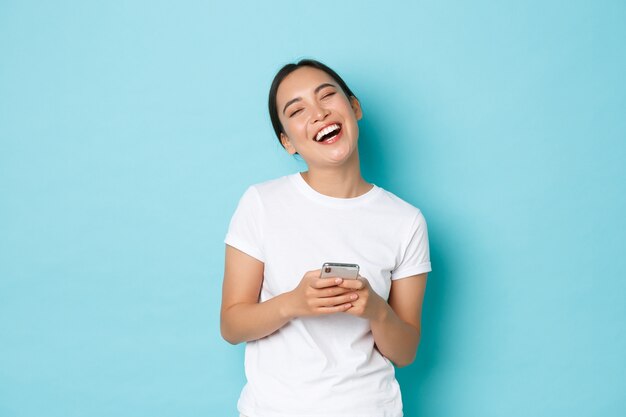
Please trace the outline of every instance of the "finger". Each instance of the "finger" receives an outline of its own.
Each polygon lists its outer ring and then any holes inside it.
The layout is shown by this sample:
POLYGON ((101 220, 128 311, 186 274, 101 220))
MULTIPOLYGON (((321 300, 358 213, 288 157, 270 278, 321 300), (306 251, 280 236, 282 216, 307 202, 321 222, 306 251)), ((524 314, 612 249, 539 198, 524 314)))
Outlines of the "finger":
POLYGON ((347 311, 353 307, 351 303, 346 303, 337 306, 327 307, 319 307, 316 311, 320 314, 330 314, 347 311))
POLYGON ((319 278, 321 275, 321 269, 319 269, 315 270, 309 271, 305 273, 304 277, 309 278, 316 277, 314 278, 319 278))
POLYGON ((363 281, 359 279, 347 279, 338 285, 342 288, 358 290, 362 289, 365 285, 363 281))
POLYGON ((311 287, 319 289, 326 288, 334 286, 341 284, 343 280, 340 278, 317 278, 311 281, 311 287))
POLYGON ((339 295, 345 294, 354 290, 344 288, 335 285, 333 286, 324 288, 316 290, 316 297, 318 298, 322 298, 333 297, 339 295))
POLYGON ((319 307, 329 307, 341 305, 348 304, 357 300, 359 296, 355 293, 350 293, 342 295, 339 296, 322 298, 318 299, 316 303, 319 307))

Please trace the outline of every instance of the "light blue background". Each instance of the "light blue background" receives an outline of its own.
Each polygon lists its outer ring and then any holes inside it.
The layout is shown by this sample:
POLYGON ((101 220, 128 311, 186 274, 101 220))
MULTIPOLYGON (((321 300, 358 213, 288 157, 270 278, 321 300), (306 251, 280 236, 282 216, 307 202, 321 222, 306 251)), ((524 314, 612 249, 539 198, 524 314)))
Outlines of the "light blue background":
POLYGON ((273 74, 283 64, 304 57, 316 57, 338 70, 361 100, 364 110, 361 138, 365 177, 423 209, 429 225, 433 266, 425 299, 422 342, 415 364, 397 372, 403 389, 406 416, 622 416, 626 414, 625 242, 626 178, 626 4, 622 1, 541 1, 333 2, 71 1, 39 2, 4 0, 0 3, 0 417, 232 416, 243 381, 243 346, 230 346, 219 336, 219 309, 223 263, 223 236, 239 197, 248 185, 303 169, 276 143, 266 111, 266 96, 273 74))

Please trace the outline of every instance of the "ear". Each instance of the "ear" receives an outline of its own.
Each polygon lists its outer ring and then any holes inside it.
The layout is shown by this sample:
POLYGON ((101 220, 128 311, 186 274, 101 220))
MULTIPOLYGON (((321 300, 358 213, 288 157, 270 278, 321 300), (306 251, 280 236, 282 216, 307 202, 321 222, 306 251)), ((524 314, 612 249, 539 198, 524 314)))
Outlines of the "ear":
POLYGON ((280 141, 283 146, 287 152, 291 155, 293 155, 297 152, 293 146, 286 135, 285 134, 281 132, 280 135, 280 141))
POLYGON ((352 96, 350 98, 350 102, 356 117, 356 120, 361 120, 363 115, 362 110, 360 103, 356 97, 352 96))

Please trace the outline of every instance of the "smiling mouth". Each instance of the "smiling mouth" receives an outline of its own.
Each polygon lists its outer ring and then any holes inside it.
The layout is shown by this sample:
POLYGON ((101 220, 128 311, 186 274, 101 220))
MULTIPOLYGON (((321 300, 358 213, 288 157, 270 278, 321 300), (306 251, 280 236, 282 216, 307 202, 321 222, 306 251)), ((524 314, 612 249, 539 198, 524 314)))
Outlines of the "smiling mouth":
POLYGON ((323 128, 317 134, 314 139, 317 142, 323 142, 330 141, 338 135, 341 131, 341 125, 336 123, 323 128))

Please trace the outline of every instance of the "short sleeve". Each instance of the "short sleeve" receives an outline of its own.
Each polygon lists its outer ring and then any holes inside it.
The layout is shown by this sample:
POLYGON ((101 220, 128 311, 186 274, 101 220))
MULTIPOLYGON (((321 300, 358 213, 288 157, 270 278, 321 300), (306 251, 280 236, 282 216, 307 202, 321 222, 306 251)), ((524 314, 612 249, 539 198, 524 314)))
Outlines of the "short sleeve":
POLYGON ((392 272, 391 279, 395 280, 432 271, 431 267, 429 246, 427 226, 423 213, 419 212, 415 218, 411 227, 408 239, 403 244, 401 248, 399 261, 396 267, 392 272))
POLYGON ((264 258, 262 240, 262 227, 263 209, 258 191, 253 187, 249 187, 241 198, 235 211, 231 219, 228 231, 225 240, 226 244, 244 252, 264 263, 264 258))

